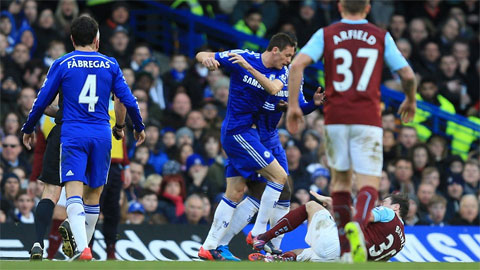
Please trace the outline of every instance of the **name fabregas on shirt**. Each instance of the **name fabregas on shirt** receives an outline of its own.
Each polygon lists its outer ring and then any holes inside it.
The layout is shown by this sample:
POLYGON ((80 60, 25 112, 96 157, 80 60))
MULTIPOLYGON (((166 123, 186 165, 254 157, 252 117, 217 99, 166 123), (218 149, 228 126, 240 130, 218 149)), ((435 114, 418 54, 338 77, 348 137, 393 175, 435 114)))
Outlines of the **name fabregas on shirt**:
POLYGON ((73 59, 67 62, 67 64, 69 69, 72 68, 110 68, 110 64, 108 61, 94 60, 77 60, 73 59))

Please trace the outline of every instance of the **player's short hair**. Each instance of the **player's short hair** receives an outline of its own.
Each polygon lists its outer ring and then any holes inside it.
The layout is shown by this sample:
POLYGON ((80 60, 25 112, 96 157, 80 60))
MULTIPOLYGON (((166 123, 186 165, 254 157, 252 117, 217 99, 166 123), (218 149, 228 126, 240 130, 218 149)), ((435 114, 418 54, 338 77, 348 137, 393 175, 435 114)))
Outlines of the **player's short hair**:
POLYGON ((361 13, 365 10, 366 6, 370 3, 370 0, 340 0, 340 3, 345 11, 350 14, 356 14, 361 13))
POLYGON ((391 204, 399 204, 400 207, 399 212, 401 218, 404 219, 406 218, 409 210, 409 200, 407 194, 397 193, 399 194, 392 194, 386 197, 391 199, 391 204))
POLYGON ((274 47, 278 47, 280 51, 283 51, 287 46, 296 47, 296 37, 292 34, 288 33, 276 33, 270 40, 267 49, 267 51, 272 51, 274 47))
POLYGON ((98 24, 94 19, 86 15, 82 15, 73 20, 71 27, 71 32, 72 38, 74 42, 77 46, 84 46, 92 44, 94 40, 97 35, 99 29, 98 24))

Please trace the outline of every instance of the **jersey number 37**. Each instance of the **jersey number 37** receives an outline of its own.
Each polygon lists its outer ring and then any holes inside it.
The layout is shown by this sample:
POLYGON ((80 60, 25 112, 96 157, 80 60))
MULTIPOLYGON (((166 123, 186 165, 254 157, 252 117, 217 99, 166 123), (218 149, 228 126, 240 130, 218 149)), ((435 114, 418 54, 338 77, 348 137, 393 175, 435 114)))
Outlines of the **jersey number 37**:
POLYGON ((96 95, 96 74, 89 74, 83 86, 79 96, 79 101, 77 101, 81 104, 88 104, 88 111, 91 112, 95 112, 95 106, 98 101, 99 97, 97 96, 96 95))
MULTIPOLYGON (((343 63, 336 66, 336 73, 344 75, 344 81, 333 81, 334 89, 339 92, 344 92, 351 88, 354 80, 353 75, 351 68, 353 60, 351 59, 353 58, 351 52, 346 49, 342 48, 334 49, 334 59, 339 59, 340 57, 343 61, 343 63)), ((359 48, 356 55, 357 58, 367 58, 367 60, 357 84, 356 89, 358 91, 366 91, 368 85, 375 66, 376 61, 378 57, 378 50, 369 48, 359 48)))

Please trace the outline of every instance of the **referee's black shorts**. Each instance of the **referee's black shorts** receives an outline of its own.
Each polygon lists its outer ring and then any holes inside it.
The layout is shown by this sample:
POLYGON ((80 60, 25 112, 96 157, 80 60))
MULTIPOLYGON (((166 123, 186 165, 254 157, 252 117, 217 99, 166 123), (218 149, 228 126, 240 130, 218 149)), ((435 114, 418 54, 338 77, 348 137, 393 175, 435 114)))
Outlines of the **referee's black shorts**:
POLYGON ((43 159, 43 165, 41 174, 39 178, 42 182, 58 186, 62 186, 64 185, 60 180, 60 174, 59 170, 60 162, 60 143, 61 125, 56 124, 53 128, 49 134, 46 141, 47 142, 45 151, 43 159))

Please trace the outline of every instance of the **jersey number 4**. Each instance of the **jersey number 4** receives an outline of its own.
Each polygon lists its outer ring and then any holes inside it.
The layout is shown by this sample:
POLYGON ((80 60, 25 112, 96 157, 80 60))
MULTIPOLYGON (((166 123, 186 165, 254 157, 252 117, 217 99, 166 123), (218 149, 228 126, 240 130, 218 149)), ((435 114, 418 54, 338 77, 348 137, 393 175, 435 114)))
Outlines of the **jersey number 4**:
MULTIPOLYGON (((336 73, 344 75, 344 80, 339 82, 337 81, 333 81, 333 84, 336 91, 342 92, 346 91, 352 87, 353 81, 353 74, 351 70, 352 60, 352 54, 347 49, 339 48, 334 50, 334 59, 343 59, 343 63, 336 66, 336 73)), ((369 48, 359 48, 356 57, 361 58, 367 58, 367 60, 356 88, 357 91, 366 91, 368 85, 378 56, 378 50, 369 48)))
POLYGON ((84 84, 79 96, 79 103, 82 104, 88 104, 88 111, 91 112, 95 112, 95 106, 98 101, 99 97, 97 96, 96 95, 96 74, 89 74, 84 84))

